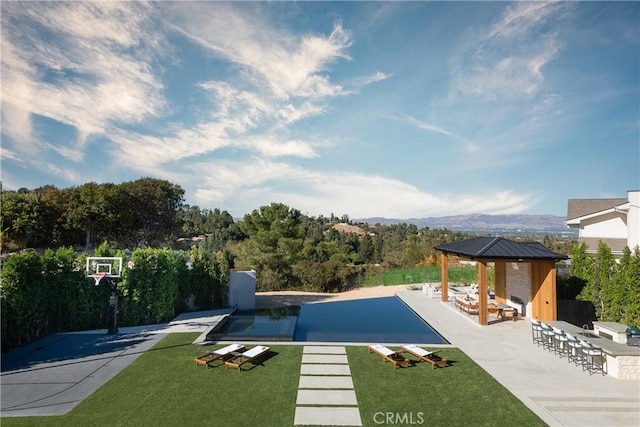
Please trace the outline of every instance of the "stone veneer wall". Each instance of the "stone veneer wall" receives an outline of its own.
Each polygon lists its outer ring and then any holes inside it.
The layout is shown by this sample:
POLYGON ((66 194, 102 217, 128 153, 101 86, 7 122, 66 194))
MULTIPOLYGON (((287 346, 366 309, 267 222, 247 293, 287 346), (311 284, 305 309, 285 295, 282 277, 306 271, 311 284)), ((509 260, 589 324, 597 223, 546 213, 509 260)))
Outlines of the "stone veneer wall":
POLYGON ((512 295, 523 301, 526 304, 525 313, 518 313, 523 316, 529 316, 531 305, 531 265, 528 263, 508 262, 506 265, 506 296, 508 300, 512 295))

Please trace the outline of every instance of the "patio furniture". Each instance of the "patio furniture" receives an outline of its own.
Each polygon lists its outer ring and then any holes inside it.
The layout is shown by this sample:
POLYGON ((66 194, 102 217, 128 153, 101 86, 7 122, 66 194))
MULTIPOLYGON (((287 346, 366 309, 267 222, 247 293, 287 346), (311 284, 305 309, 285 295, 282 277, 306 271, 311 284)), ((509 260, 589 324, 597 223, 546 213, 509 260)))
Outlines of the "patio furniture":
POLYGON ((535 319, 531 319, 532 335, 532 337, 533 343, 538 345, 539 346, 543 344, 543 340, 544 340, 542 333, 543 329, 539 320, 535 319))
POLYGON ((479 311, 479 304, 474 300, 470 298, 466 297, 462 298, 456 296, 455 302, 456 308, 460 309, 459 310, 471 315, 478 315, 479 311))
POLYGON ((554 353, 559 355, 562 358, 563 355, 568 354, 568 347, 567 345, 568 339, 563 330, 556 327, 552 327, 554 334, 554 353))
POLYGON ((402 345, 402 350, 416 357, 420 360, 431 364, 433 370, 436 366, 441 367, 446 367, 448 362, 447 360, 435 354, 441 350, 433 351, 427 351, 420 347, 414 344, 407 345, 402 345))
POLYGON ((226 368, 232 367, 240 371, 243 365, 248 363, 255 364, 255 361, 270 351, 269 347, 258 345, 242 353, 235 353, 230 359, 225 361, 226 368))
POLYGON ((503 307, 500 306, 494 303, 489 303, 487 306, 487 310, 489 314, 492 314, 499 318, 503 318, 503 307))
POLYGON ((582 350, 582 346, 579 339, 569 333, 565 333, 567 340, 566 344, 568 349, 568 362, 576 364, 574 365, 582 364, 583 356, 582 350))
POLYGON ((244 349, 244 345, 234 343, 222 348, 212 351, 206 349, 200 348, 201 351, 205 352, 205 354, 201 356, 195 358, 196 365, 201 365, 205 366, 209 368, 211 363, 217 360, 223 361, 227 358, 231 357, 232 353, 241 351, 244 349))
POLYGON ((602 348, 596 346, 590 343, 581 340, 582 349, 583 357, 583 370, 587 370, 591 374, 598 372, 600 372, 604 375, 606 375, 606 356, 602 350, 602 348))
POLYGON ((516 308, 510 307, 506 307, 502 308, 501 315, 502 320, 511 320, 516 321, 518 316, 518 312, 516 308))
POLYGON ((541 322, 543 341, 542 343, 544 348, 550 351, 555 351, 554 332, 551 326, 541 322))
POLYGON ((402 352, 394 351, 382 345, 378 344, 373 344, 368 346, 368 353, 374 352, 381 356, 384 362, 388 361, 392 363, 394 369, 398 366, 407 367, 410 361, 400 353, 402 352))

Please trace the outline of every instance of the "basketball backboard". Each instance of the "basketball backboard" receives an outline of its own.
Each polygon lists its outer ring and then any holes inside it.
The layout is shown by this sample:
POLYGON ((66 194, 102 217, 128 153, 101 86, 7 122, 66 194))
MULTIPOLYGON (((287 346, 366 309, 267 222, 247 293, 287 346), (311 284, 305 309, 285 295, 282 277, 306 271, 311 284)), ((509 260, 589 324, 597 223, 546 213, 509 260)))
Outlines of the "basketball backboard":
POLYGON ((122 275, 122 267, 123 261, 122 257, 88 257, 86 261, 86 277, 90 277, 101 276, 113 278, 120 278, 122 275))

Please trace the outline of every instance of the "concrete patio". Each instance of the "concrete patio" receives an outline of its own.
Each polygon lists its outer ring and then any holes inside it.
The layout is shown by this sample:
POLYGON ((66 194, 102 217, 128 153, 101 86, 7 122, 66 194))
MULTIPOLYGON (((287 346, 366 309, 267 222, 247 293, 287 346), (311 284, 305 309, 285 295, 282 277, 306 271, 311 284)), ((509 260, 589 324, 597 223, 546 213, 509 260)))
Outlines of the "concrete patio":
POLYGON ((485 327, 478 325, 477 320, 458 311, 450 305, 417 291, 401 291, 395 294, 454 345, 462 350, 523 402, 550 426, 640 426, 640 382, 632 380, 622 380, 600 375, 591 374, 532 343, 531 325, 528 319, 498 322, 485 327))

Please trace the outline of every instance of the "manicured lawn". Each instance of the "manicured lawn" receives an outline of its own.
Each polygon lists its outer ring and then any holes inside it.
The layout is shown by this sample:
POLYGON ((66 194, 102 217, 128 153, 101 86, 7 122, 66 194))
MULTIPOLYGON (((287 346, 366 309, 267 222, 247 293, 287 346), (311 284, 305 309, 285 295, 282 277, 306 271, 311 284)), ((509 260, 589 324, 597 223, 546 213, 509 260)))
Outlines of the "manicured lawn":
MULTIPOLYGON (((192 358, 200 353, 191 343, 198 334, 170 334, 68 414, 56 417, 2 418, 2 426, 80 426, 95 425, 118 426, 237 426, 284 427, 293 423, 303 345, 271 346, 273 353, 260 365, 241 373, 223 366, 210 369, 195 365, 192 358)), ((541 426, 546 425, 504 388, 458 349, 446 349, 441 354, 454 362, 449 368, 433 370, 424 364, 417 364, 405 369, 393 369, 376 355, 367 353, 366 347, 347 347, 348 356, 363 425, 376 426, 389 413, 396 417, 413 416, 393 425, 465 426, 470 425, 514 425, 541 426)))
MULTIPOLYGON (((392 285, 407 284, 437 283, 441 281, 441 271, 439 266, 429 266, 425 267, 419 267, 389 270, 379 274, 367 276, 363 282, 362 286, 376 286, 383 285, 388 286, 392 285)), ((450 283, 470 284, 477 282, 477 268, 472 266, 466 266, 464 267, 449 267, 448 272, 448 278, 450 283)))
MULTIPOLYGON (((443 349, 439 354, 451 362, 449 367, 432 369, 430 364, 415 362, 407 368, 393 369, 389 363, 383 363, 381 357, 373 353, 369 354, 365 347, 348 347, 347 352, 363 425, 374 426, 391 415, 394 425, 456 426, 545 426, 546 424, 505 388, 460 350, 456 348, 443 349)), ((385 421, 384 425, 392 424, 385 421)))

